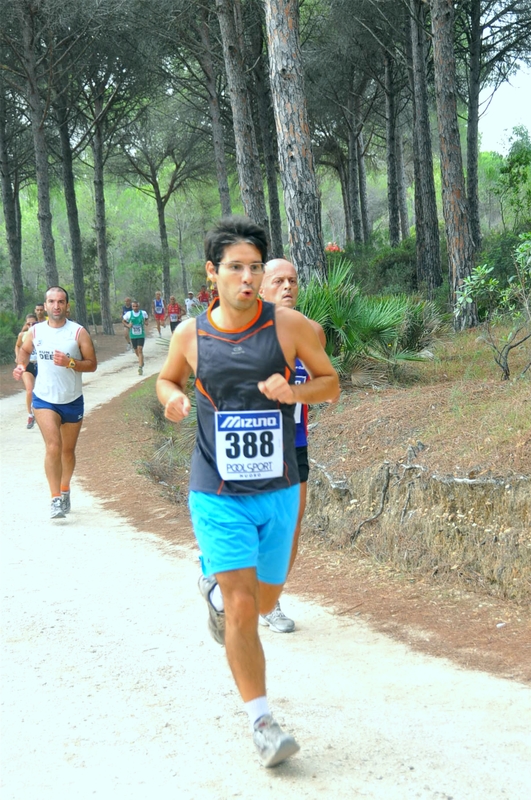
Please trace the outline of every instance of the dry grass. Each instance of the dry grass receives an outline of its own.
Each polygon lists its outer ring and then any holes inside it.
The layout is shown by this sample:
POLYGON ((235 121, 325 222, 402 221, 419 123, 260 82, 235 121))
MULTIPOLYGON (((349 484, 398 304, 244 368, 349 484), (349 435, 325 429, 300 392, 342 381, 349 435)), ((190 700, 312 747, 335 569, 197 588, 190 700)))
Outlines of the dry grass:
MULTIPOLYGON (((318 465, 310 480, 309 516, 315 535, 334 549, 346 551, 354 547, 356 554, 430 582, 461 586, 493 596, 528 604, 531 597, 531 376, 504 382, 488 348, 478 338, 477 330, 450 337, 436 348, 434 361, 408 368, 407 387, 355 391, 347 387, 337 407, 314 409, 311 453, 318 465), (377 519, 364 523, 358 531, 360 522, 378 514, 377 519)), ((515 369, 529 362, 529 350, 516 354, 515 369)))

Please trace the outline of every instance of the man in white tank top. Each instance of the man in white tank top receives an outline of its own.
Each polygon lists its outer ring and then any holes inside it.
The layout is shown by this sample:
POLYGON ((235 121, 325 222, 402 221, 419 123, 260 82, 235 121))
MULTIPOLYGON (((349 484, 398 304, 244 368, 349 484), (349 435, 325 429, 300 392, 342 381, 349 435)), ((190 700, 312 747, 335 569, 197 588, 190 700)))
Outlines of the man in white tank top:
POLYGON ((44 306, 49 320, 34 325, 19 350, 17 362, 13 375, 16 380, 21 380, 34 348, 37 354, 38 369, 32 403, 36 421, 45 441, 45 471, 52 497, 51 519, 62 518, 70 511, 70 482, 75 466, 75 449, 83 418, 82 372, 94 372, 98 366, 91 337, 83 327, 68 319, 69 310, 68 293, 61 287, 50 287, 46 292, 44 306))

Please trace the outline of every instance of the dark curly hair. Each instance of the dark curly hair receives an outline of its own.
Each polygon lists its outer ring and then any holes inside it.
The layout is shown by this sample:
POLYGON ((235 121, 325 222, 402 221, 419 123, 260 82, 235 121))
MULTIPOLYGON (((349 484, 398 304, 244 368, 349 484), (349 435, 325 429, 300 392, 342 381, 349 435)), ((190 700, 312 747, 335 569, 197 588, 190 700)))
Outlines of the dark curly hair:
POLYGON ((268 252, 268 244, 266 231, 247 217, 231 216, 220 219, 212 229, 206 235, 204 244, 206 260, 213 263, 217 272, 226 247, 239 242, 245 242, 255 246, 260 252, 263 263, 267 260, 268 252))

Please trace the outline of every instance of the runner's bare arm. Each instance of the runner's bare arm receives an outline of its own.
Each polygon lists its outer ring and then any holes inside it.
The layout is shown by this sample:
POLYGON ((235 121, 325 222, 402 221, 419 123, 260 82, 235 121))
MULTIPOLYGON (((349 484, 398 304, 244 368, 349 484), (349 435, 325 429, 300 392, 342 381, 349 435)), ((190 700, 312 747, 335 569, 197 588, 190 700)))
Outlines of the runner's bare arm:
POLYGON ((277 332, 278 338, 287 361, 293 365, 297 356, 302 362, 313 380, 302 384, 290 385, 281 374, 274 375, 258 385, 260 390, 270 399, 289 404, 300 402, 308 404, 333 401, 339 393, 339 383, 337 374, 323 348, 316 331, 308 319, 298 312, 288 308, 277 308, 276 312, 277 332))
POLYGON ((323 349, 326 347, 326 337, 324 331, 322 327, 319 323, 314 320, 308 319, 309 322, 316 332, 323 349))
POLYGON ((186 385, 191 372, 195 372, 197 359, 196 328, 195 319, 190 319, 181 324, 175 331, 170 341, 169 353, 157 380, 156 389, 159 400, 165 409, 165 417, 171 421, 178 422, 188 415, 191 407, 190 401, 186 393, 186 385))
POLYGON ((20 380, 25 371, 30 359, 33 348, 33 333, 30 333, 19 348, 17 358, 17 365, 13 371, 13 376, 16 380, 20 380))
POLYGON ((15 346, 15 361, 18 361, 18 357, 20 349, 22 345, 23 341, 22 336, 23 338, 24 331, 20 331, 18 335, 17 340, 15 346))
POLYGON ((97 368, 97 360, 92 340, 88 332, 83 328, 80 332, 78 339, 78 343, 81 353, 82 359, 74 359, 59 350, 55 350, 53 359, 54 365, 66 368, 70 368, 77 372, 94 372, 97 368), (71 361, 75 362, 73 366, 69 367, 71 361))

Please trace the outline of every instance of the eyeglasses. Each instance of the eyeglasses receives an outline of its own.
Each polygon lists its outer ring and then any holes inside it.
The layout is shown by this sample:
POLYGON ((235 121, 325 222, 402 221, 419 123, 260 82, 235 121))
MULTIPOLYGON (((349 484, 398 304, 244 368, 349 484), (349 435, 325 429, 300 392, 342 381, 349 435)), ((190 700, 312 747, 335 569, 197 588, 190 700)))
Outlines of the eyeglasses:
POLYGON ((263 273, 265 268, 265 264, 261 262, 258 262, 247 265, 236 262, 219 262, 218 266, 223 266, 230 272, 235 274, 239 274, 243 273, 245 269, 249 269, 252 275, 258 275, 263 273))

